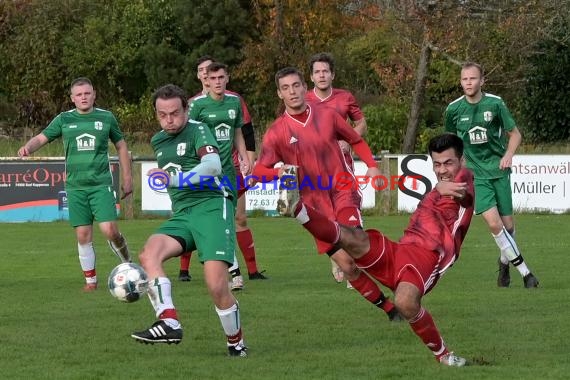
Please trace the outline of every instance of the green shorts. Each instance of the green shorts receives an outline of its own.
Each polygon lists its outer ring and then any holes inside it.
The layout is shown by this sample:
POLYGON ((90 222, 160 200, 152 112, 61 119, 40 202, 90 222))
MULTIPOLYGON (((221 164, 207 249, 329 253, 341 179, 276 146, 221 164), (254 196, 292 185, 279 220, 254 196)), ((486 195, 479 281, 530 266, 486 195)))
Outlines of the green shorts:
POLYGON ((503 216, 509 216, 513 214, 512 197, 512 193, 510 179, 510 174, 501 178, 489 179, 481 179, 475 178, 474 182, 475 198, 475 213, 480 214, 496 206, 500 215, 503 216))
POLYGON ((235 252, 235 225, 233 204, 227 198, 209 198, 195 206, 177 212, 157 229, 155 233, 178 237, 187 243, 183 248, 185 252, 198 250, 200 262, 211 261, 226 261, 229 265, 233 264, 235 252))
POLYGON ((69 223, 74 227, 85 225, 92 225, 94 221, 100 222, 117 221, 116 194, 112 187, 108 186, 98 186, 93 188, 83 189, 67 189, 67 194, 69 214, 69 223))

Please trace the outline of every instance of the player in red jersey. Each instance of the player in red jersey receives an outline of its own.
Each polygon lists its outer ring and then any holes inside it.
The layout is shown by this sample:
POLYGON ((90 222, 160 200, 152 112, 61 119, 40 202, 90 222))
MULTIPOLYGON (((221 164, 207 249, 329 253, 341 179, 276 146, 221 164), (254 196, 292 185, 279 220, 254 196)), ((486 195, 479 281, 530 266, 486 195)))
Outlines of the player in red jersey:
MULTIPOLYGON (((332 83, 335 77, 335 64, 333 56, 328 53, 318 53, 311 57, 309 65, 310 75, 311 80, 314 84, 314 88, 306 93, 306 98, 308 102, 323 104, 336 110, 343 118, 351 123, 358 134, 363 137, 367 131, 367 126, 366 121, 361 109, 352 93, 346 90, 342 89, 333 88, 332 83)), ((343 151, 344 157, 350 168, 354 171, 354 164, 350 147, 346 141, 341 140, 339 143, 343 151)), ((339 283, 344 280, 343 273, 333 260, 331 260, 331 271, 334 278, 339 283)))
POLYGON ((449 351, 444 342, 429 312, 421 306, 421 300, 436 284, 439 278, 458 259, 461 245, 466 235, 473 213, 473 174, 464 167, 462 139, 453 134, 445 134, 434 137, 429 144, 429 152, 433 162, 433 168, 438 180, 436 187, 424 197, 413 214, 409 224, 399 242, 393 242, 377 230, 363 230, 345 226, 328 218, 307 203, 302 198, 299 202, 292 200, 289 205, 297 219, 312 235, 321 240, 342 247, 355 259, 356 265, 381 283, 394 291, 396 307, 401 315, 407 320, 415 333, 433 353, 437 361, 447 366, 462 366, 466 364, 466 360, 449 351))
MULTIPOLYGON (((305 99, 307 88, 302 75, 296 68, 289 67, 278 71, 275 76, 278 96, 284 101, 285 111, 271 126, 264 135, 261 153, 253 172, 253 177, 263 182, 268 182, 282 175, 292 165, 298 167, 299 182, 298 189, 306 203, 321 210, 326 216, 343 224, 359 227, 363 224, 360 212, 361 197, 357 182, 345 163, 338 141, 343 140, 347 141, 358 155, 368 166, 367 176, 374 177, 381 175, 370 150, 366 143, 337 112, 327 107, 315 104, 308 105, 305 99), (280 168, 273 168, 278 161, 286 163, 280 168)), ((393 304, 386 298, 377 284, 367 275, 359 270, 350 256, 343 250, 333 244, 317 240, 318 253, 326 253, 338 264, 352 284, 367 300, 385 311, 391 320, 400 319, 393 304)))
MULTIPOLYGON (((236 229, 236 236, 239 247, 244 257, 250 280, 267 279, 263 272, 258 270, 253 235, 247 224, 247 219, 245 199, 245 186, 238 186, 238 200, 235 213, 236 229)), ((244 99, 237 93, 226 89, 225 93, 230 94, 237 95, 240 99, 242 107, 242 114, 243 124, 241 130, 244 136, 248 156, 250 163, 255 162, 256 154, 255 150, 256 148, 253 126, 251 117, 244 99)), ((197 61, 197 76, 202 84, 202 90, 191 98, 189 102, 198 96, 204 95, 208 93, 207 67, 215 60, 210 56, 206 55, 201 57, 197 61)), ((179 280, 184 281, 191 281, 191 276, 189 272, 191 252, 187 252, 180 256, 180 265, 179 280)), ((243 280, 237 259, 234 264, 229 270, 232 276, 232 282, 231 286, 233 290, 238 290, 243 289, 243 280)), ((236 150, 233 150, 233 157, 237 178, 237 184, 243 184, 243 177, 240 166, 239 157, 236 150)))

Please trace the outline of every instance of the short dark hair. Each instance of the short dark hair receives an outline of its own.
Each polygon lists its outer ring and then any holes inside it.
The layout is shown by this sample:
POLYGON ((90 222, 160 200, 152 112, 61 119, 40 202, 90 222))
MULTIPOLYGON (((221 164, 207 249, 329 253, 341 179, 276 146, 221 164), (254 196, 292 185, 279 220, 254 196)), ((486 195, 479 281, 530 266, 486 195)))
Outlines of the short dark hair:
POLYGON ((465 69, 474 67, 478 69, 480 73, 481 78, 483 78, 485 74, 484 75, 484 70, 482 66, 482 65, 479 64, 471 61, 466 61, 468 62, 464 62, 461 67, 462 70, 465 69))
POLYGON ((443 133, 432 138, 429 142, 428 147, 428 151, 431 157, 433 152, 440 153, 448 149, 453 148, 455 151, 457 157, 460 158, 463 156, 464 146, 463 142, 460 137, 455 134, 451 133, 443 133))
POLYGON ((298 75, 304 85, 305 82, 304 77, 301 71, 294 67, 286 67, 277 71, 275 75, 275 83, 278 89, 279 87, 279 80, 284 77, 290 75, 298 75))
POLYGON ((210 61, 215 62, 215 60, 212 56, 208 55, 204 55, 200 57, 196 60, 196 67, 203 63, 203 62, 210 61))
POLYGON ((188 106, 188 96, 184 90, 178 86, 172 84, 168 84, 161 87, 156 90, 152 95, 152 101, 153 107, 156 111, 156 103, 157 99, 169 99, 180 98, 183 107, 185 110, 188 106))
POLYGON ((226 64, 219 62, 212 62, 207 68, 206 70, 208 73, 218 71, 222 69, 225 70, 226 73, 228 73, 228 67, 226 64))
POLYGON ((312 56, 310 60, 309 67, 309 72, 312 73, 313 69, 314 63, 319 62, 323 62, 328 64, 330 69, 331 73, 335 73, 335 63, 332 54, 324 52, 320 53, 318 53, 312 56))
POLYGON ((89 78, 85 77, 79 77, 75 79, 71 82, 70 90, 71 89, 76 86, 87 84, 93 87, 92 83, 89 78))

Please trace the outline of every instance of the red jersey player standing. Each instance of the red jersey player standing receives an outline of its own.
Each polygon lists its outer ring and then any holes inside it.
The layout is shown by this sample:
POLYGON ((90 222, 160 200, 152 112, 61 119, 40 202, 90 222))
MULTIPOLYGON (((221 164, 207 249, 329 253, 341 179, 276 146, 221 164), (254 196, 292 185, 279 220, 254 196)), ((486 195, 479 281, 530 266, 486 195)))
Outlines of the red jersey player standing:
MULTIPOLYGON (((245 187, 243 178, 240 167, 239 156, 234 149, 233 156, 235 170, 237 175, 238 191, 238 199, 235 213, 236 231, 236 236, 238 245, 244 257, 250 280, 267 279, 263 272, 258 270, 257 264, 255 247, 252 233, 247 224, 247 219, 245 199, 245 187)), ((250 163, 255 162, 256 154, 255 137, 251 117, 244 99, 237 93, 226 89, 226 94, 238 95, 241 103, 243 124, 241 128, 246 145, 247 152, 250 163)), ((202 84, 202 90, 189 100, 190 104, 197 97, 208 93, 208 86, 207 67, 215 61, 211 56, 206 55, 201 57, 197 61, 197 76, 202 84)), ((179 281, 191 281, 191 276, 189 272, 190 262, 192 252, 187 252, 180 256, 180 264, 179 281)), ((229 269, 232 277, 231 286, 232 290, 239 290, 243 289, 243 280, 237 259, 229 269)))
MULTIPOLYGON (((275 76, 278 96, 284 101, 285 111, 271 126, 264 135, 261 153, 253 172, 254 179, 266 182, 282 176, 292 165, 298 168, 298 188, 304 201, 309 205, 319 208, 326 216, 343 224, 359 227, 363 224, 360 212, 361 197, 356 180, 344 160, 338 141, 345 140, 350 144, 356 153, 368 166, 367 176, 374 177, 381 175, 368 145, 337 112, 327 107, 315 104, 308 105, 305 99, 307 88, 302 75, 296 68, 288 67, 278 71, 275 76), (280 162, 287 164, 275 169, 274 165, 280 162)), ((385 297, 377 284, 368 276, 357 268, 352 258, 343 250, 333 244, 317 240, 318 253, 326 253, 337 263, 353 286, 357 290, 369 301, 386 312, 391 320, 400 320, 399 316, 392 303, 385 297)))
MULTIPOLYGON (((333 56, 328 53, 318 53, 311 57, 309 65, 310 77, 314 84, 314 88, 306 93, 306 100, 310 103, 319 103, 334 109, 346 120, 351 122, 355 131, 363 138, 367 131, 367 126, 366 121, 361 109, 352 93, 343 89, 332 88, 332 83, 335 77, 335 64, 333 56)), ((346 161, 350 169, 354 172, 354 164, 350 145, 342 139, 339 143, 343 152, 346 161)), ((339 283, 343 281, 344 277, 343 273, 333 260, 331 260, 331 271, 334 278, 339 283)))
POLYGON ((299 222, 314 236, 323 241, 343 247, 355 259, 356 265, 377 280, 394 291, 396 307, 401 315, 408 321, 413 331, 433 353, 437 361, 448 366, 464 366, 467 361, 448 350, 430 314, 421 304, 422 297, 434 288, 439 278, 458 259, 461 245, 465 237, 473 215, 474 194, 473 187, 473 174, 464 167, 462 139, 453 134, 446 133, 433 138, 429 143, 429 152, 438 182, 435 188, 424 197, 413 214, 409 224, 399 242, 393 242, 377 230, 362 230, 344 226, 328 218, 305 202, 292 199, 288 205, 299 222))

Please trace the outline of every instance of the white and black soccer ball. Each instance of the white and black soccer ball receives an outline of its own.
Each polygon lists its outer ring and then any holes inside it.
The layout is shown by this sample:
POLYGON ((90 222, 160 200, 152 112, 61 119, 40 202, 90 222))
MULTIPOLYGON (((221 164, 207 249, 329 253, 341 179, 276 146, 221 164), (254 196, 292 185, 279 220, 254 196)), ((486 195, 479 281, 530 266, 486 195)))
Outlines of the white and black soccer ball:
POLYGON ((108 279, 108 287, 111 294, 120 301, 130 303, 138 300, 147 293, 148 287, 148 280, 147 275, 143 268, 139 265, 134 263, 121 263, 114 268, 111 272, 108 279))

